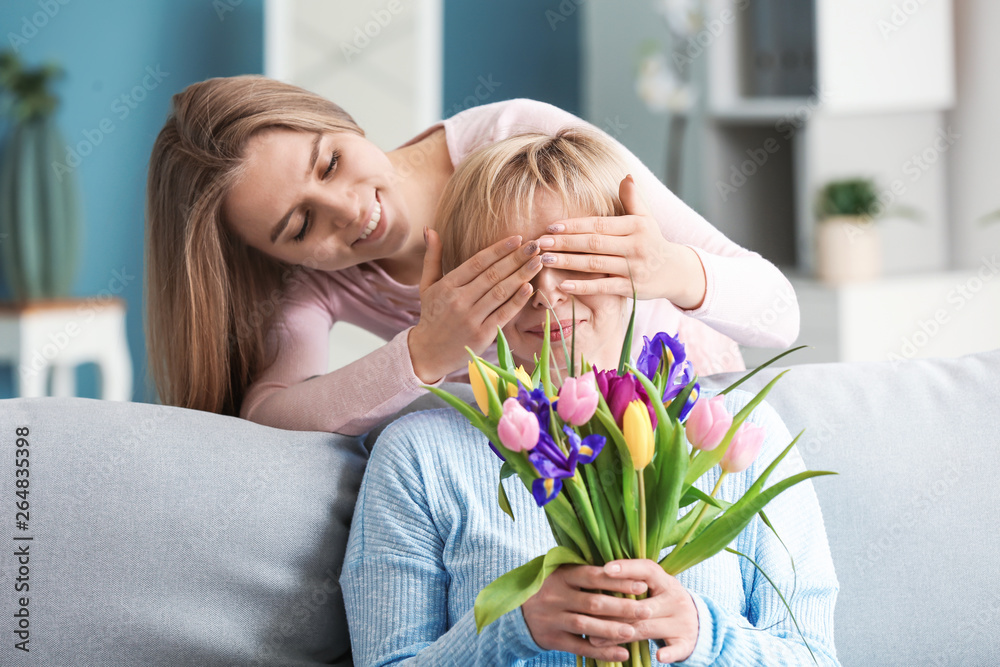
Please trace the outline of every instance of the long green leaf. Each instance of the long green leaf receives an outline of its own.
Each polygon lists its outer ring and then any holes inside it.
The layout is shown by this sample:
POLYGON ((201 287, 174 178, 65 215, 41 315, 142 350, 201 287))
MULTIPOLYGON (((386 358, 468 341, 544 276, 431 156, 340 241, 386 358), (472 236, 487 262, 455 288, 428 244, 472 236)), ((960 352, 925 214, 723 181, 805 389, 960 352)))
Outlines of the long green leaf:
POLYGON ((749 556, 727 546, 726 551, 746 559, 762 574, 777 594, 786 608, 798 633, 810 654, 814 663, 818 665, 818 662, 792 611, 791 607, 780 590, 764 569, 749 556))
POLYGON ((489 380, 485 371, 486 367, 482 359, 474 355, 471 348, 466 348, 473 357, 474 362, 486 388, 488 397, 489 417, 492 423, 498 422, 502 413, 502 403, 497 390, 493 383, 489 380))
POLYGON ((633 278, 632 280, 631 269, 629 266, 629 276, 633 291, 633 301, 631 314, 621 352, 617 371, 618 375, 623 375, 626 366, 630 358, 635 322, 637 298, 633 278))
POLYGON ((443 400, 465 417, 473 426, 482 431, 486 422, 484 416, 474 407, 457 397, 442 389, 425 385, 424 388, 428 390, 443 400))
POLYGON ((722 394, 726 394, 736 388, 762 370, 784 357, 792 353, 811 346, 803 345, 788 350, 776 356, 761 364, 740 379, 718 393, 722 394))
POLYGON ((680 507, 682 508, 699 501, 715 506, 721 509, 723 506, 720 501, 694 486, 689 486, 686 491, 680 502, 680 507))
POLYGON ((538 557, 498 578, 482 590, 477 596, 474 607, 477 633, 502 616, 516 609, 538 592, 548 576, 560 566, 566 564, 586 564, 579 556, 570 549, 558 545, 544 555, 538 557))
POLYGON ((755 495, 750 491, 721 516, 709 525, 702 534, 668 556, 663 563, 664 570, 675 576, 721 551, 742 531, 753 517, 771 500, 785 490, 798 483, 814 477, 833 474, 825 471, 806 471, 780 481, 762 492, 755 495))
POLYGON ((509 371, 512 375, 516 368, 514 362, 508 343, 502 331, 502 328, 498 326, 497 331, 497 350, 499 366, 504 370, 509 371))
POLYGON ((687 533, 701 512, 702 508, 706 507, 701 523, 692 535, 691 539, 695 538, 709 526, 711 521, 732 504, 720 500, 721 507, 700 502, 689 512, 679 519, 672 529, 663 539, 664 548, 676 545, 687 533))

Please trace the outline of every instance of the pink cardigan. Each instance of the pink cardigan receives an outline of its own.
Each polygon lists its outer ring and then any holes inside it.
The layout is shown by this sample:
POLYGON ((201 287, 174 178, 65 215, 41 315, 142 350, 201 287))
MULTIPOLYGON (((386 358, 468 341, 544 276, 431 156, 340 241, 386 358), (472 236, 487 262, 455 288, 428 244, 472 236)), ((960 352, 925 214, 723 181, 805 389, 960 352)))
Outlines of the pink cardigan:
MULTIPOLYGON (((277 345, 277 360, 257 378, 248 391, 241 407, 241 417, 278 428, 328 431, 354 435, 364 433, 425 392, 412 367, 407 344, 408 331, 419 319, 419 286, 399 284, 373 263, 331 272, 305 269, 282 301, 280 320, 270 339, 277 345), (354 323, 388 340, 386 345, 345 367, 328 373, 329 332, 335 321, 354 323)), ((747 346, 788 347, 798 337, 799 311, 792 287, 776 267, 757 254, 736 245, 673 194, 633 155, 618 143, 623 158, 667 239, 694 248, 704 265, 707 281, 706 299, 698 310, 681 311, 666 300, 643 300, 637 306, 633 356, 641 349, 642 336, 664 331, 679 334, 699 375, 745 368, 736 341, 747 346)), ((518 98, 468 109, 427 129, 405 145, 413 144, 443 125, 451 161, 456 166, 478 147, 524 132, 554 133, 568 126, 592 126, 553 105, 518 98)), ((443 380, 468 380, 463 368, 443 380)), ((495 359, 495 344, 484 356, 495 359)))

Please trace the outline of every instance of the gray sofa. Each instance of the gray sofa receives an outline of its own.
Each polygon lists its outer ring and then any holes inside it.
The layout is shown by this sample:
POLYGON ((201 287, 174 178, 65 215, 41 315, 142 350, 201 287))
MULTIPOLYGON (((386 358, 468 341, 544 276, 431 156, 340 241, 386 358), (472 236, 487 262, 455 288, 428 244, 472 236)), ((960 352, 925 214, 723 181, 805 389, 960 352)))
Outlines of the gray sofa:
MULTIPOLYGON (((337 579, 356 492, 374 433, 367 438, 281 431, 230 418, 167 407, 73 399, 0 400, 0 616, 0 665, 99 665, 298 666, 349 663, 349 646, 337 579), (29 479, 27 528, 17 528, 16 504, 17 479, 29 479), (17 428, 28 428, 27 454, 18 451, 17 428), (28 653, 15 647, 26 637, 28 653)), ((1000 622, 999 539, 994 473, 1000 466, 1000 355, 1000 351, 947 360, 795 366, 768 399, 794 432, 808 428, 799 446, 810 468, 838 470, 841 475, 816 481, 841 587, 837 608, 836 646, 843 665, 998 665, 1000 654, 995 628, 1000 622)), ((713 377, 705 384, 723 387, 732 377, 713 377)), ((413 407, 436 406, 430 395, 413 407)), ((773 371, 750 381, 758 387, 773 371)))

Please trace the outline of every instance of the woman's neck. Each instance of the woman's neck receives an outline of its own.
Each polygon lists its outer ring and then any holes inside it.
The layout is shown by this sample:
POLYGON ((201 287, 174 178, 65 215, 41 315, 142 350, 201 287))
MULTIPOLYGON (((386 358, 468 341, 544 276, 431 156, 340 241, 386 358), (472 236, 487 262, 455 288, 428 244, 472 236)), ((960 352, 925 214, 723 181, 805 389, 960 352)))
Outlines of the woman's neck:
POLYGON ((454 171, 447 145, 443 126, 418 142, 386 153, 398 174, 398 188, 407 207, 406 216, 410 231, 407 241, 391 256, 376 261, 392 278, 403 284, 418 284, 421 278, 425 247, 422 233, 425 226, 435 230, 435 213, 446 183, 454 171))

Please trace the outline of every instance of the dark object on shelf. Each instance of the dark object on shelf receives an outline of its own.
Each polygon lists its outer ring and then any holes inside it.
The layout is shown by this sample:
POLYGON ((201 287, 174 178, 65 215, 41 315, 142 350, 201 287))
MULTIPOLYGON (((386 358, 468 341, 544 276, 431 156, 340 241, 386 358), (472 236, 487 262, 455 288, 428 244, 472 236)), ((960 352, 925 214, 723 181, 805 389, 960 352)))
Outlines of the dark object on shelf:
POLYGON ((815 32, 815 0, 752 0, 744 15, 743 49, 744 75, 744 94, 748 97, 807 96, 813 93, 816 83, 815 32))

